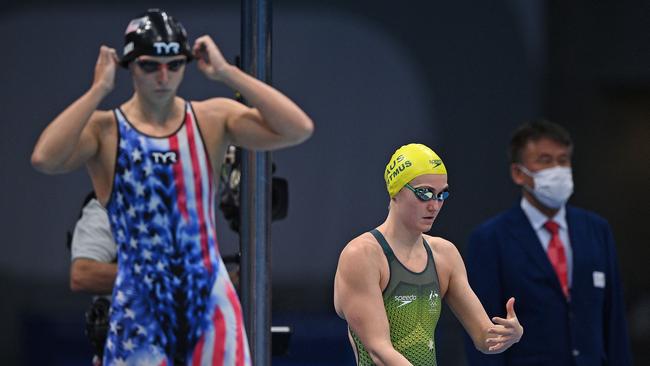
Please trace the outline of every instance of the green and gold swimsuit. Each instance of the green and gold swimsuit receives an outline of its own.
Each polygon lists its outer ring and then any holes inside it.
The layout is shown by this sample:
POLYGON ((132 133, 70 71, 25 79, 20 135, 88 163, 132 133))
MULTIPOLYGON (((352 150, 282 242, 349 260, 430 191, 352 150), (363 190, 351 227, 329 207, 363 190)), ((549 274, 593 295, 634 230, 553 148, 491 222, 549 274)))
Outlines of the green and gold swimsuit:
MULTIPOLYGON (((383 300, 389 324, 391 341, 395 349, 403 355, 415 366, 436 366, 436 358, 434 334, 441 310, 441 299, 439 282, 431 249, 427 242, 423 238, 423 244, 427 252, 427 265, 422 272, 416 273, 409 270, 398 260, 382 234, 374 228, 371 233, 380 244, 388 261, 390 273, 390 277, 387 285, 383 292, 383 300)), ((358 336, 350 330, 357 352, 359 366, 374 365, 370 357, 358 336)))

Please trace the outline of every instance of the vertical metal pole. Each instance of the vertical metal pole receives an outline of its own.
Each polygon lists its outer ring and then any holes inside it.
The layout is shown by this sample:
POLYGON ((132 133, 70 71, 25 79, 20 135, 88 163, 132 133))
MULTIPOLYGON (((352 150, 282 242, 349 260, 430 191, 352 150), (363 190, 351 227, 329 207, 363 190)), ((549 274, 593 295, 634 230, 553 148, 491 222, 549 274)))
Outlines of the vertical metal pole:
MULTIPOLYGON (((271 366, 271 272, 270 249, 271 187, 271 154, 244 150, 242 154, 241 209, 240 231, 241 245, 241 293, 245 324, 248 336, 253 366, 271 366)), ((271 0, 242 0, 241 23, 241 58, 243 71, 269 84, 271 83, 271 0)))

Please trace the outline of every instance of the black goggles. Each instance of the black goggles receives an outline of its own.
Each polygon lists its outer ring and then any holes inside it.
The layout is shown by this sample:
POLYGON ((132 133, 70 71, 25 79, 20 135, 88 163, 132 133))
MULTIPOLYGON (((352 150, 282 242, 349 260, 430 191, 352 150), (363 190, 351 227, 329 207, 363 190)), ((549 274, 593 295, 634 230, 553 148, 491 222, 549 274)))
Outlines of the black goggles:
POLYGON ((179 71, 188 61, 185 59, 178 59, 170 61, 166 63, 162 63, 157 61, 151 60, 138 60, 135 60, 135 62, 141 70, 147 73, 153 73, 159 70, 164 66, 168 71, 173 72, 179 71))

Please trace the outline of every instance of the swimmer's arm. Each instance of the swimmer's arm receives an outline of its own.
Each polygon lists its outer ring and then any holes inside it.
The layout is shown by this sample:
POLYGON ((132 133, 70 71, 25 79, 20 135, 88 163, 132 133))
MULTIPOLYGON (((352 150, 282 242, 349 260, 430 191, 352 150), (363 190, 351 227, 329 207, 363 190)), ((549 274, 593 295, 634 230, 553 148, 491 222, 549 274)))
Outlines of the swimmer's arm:
POLYGON ((197 57, 197 63, 200 70, 210 79, 220 81, 240 93, 253 108, 248 107, 232 100, 227 106, 228 114, 226 125, 227 133, 231 143, 235 145, 254 150, 270 150, 298 144, 310 137, 313 132, 313 123, 306 113, 291 100, 276 89, 249 75, 234 66, 227 63, 219 50, 210 37, 204 36, 197 39, 193 51, 197 57))
POLYGON ((452 271, 446 297, 447 303, 472 339, 475 346, 478 350, 486 354, 501 353, 520 340, 523 333, 523 328, 520 324, 514 311, 514 297, 506 303, 507 313, 507 319, 494 317, 491 322, 482 305, 468 283, 466 270, 462 259, 455 246, 451 246, 445 249, 445 259, 452 263, 452 271))
POLYGON ((49 174, 64 173, 75 169, 96 154, 99 146, 98 135, 95 130, 94 121, 106 116, 107 112, 100 112, 96 110, 103 98, 113 89, 117 56, 114 50, 102 45, 95 68, 95 77, 91 88, 62 112, 48 125, 39 138, 31 157, 31 163, 37 170, 49 174))
POLYGON ((117 273, 117 263, 107 263, 85 258, 77 258, 72 263, 70 271, 70 287, 72 291, 77 292, 81 291, 96 294, 108 294, 112 292, 117 273))
POLYGON ((380 285, 380 277, 379 268, 369 248, 362 245, 354 245, 354 241, 343 250, 340 258, 335 279, 335 306, 337 311, 347 322, 350 328, 360 339, 375 365, 412 365, 405 357, 393 348, 390 338, 389 326, 385 311, 380 285))

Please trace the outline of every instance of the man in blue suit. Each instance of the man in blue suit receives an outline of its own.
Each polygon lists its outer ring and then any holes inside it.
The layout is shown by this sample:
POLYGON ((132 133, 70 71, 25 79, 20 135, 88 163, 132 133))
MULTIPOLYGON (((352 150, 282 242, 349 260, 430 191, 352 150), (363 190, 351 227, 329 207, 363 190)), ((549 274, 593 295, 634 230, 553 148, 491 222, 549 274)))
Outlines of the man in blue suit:
POLYGON ((485 356, 475 350, 471 342, 467 342, 468 363, 473 366, 595 366, 604 365, 623 366, 632 365, 629 348, 614 240, 608 223, 597 214, 565 204, 573 191, 571 159, 573 145, 567 130, 556 124, 541 120, 525 124, 514 132, 510 145, 511 177, 515 183, 522 188, 522 199, 513 207, 479 226, 471 235, 466 255, 469 282, 483 304, 488 314, 502 313, 502 305, 509 297, 515 297, 519 308, 517 314, 520 322, 526 326, 526 333, 519 343, 500 355, 485 356))

